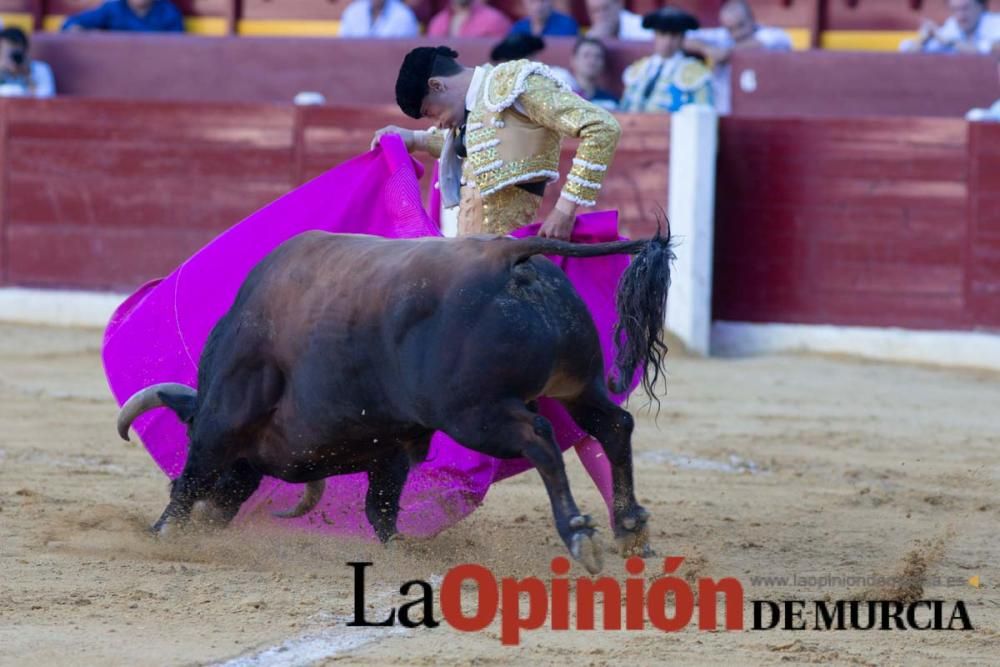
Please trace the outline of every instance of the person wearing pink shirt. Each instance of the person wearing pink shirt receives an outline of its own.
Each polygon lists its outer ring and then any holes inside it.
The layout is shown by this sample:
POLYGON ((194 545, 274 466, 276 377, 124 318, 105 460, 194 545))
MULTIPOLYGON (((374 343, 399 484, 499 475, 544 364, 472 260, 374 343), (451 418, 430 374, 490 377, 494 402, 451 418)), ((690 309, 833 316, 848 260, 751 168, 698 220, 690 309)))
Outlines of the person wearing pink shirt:
POLYGON ((427 35, 433 37, 504 37, 513 25, 506 15, 481 0, 451 0, 450 7, 443 10, 434 16, 428 24, 427 35))

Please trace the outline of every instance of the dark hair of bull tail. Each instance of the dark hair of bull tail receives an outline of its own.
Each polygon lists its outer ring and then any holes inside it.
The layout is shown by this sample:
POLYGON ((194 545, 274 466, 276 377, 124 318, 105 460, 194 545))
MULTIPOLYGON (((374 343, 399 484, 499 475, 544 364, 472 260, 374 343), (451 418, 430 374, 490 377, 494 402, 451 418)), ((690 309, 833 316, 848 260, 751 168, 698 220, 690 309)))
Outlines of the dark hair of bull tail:
POLYGON ((669 226, 664 237, 659 227, 657 232, 634 257, 620 280, 616 297, 618 318, 614 330, 614 339, 617 348, 616 377, 609 378, 609 389, 615 393, 622 393, 628 390, 637 369, 643 364, 642 386, 651 399, 660 404, 653 390, 662 372, 667 347, 662 338, 665 321, 667 297, 670 281, 670 264, 675 259, 669 226))

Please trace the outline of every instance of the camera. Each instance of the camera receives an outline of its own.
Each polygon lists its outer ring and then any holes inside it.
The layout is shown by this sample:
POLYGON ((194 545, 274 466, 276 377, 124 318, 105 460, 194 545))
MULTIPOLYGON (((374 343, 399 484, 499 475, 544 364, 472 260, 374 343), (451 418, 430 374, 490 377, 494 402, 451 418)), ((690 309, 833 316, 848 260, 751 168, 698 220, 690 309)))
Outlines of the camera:
POLYGON ((10 52, 10 60, 16 65, 20 66, 25 62, 26 56, 25 51, 21 49, 15 49, 10 52))

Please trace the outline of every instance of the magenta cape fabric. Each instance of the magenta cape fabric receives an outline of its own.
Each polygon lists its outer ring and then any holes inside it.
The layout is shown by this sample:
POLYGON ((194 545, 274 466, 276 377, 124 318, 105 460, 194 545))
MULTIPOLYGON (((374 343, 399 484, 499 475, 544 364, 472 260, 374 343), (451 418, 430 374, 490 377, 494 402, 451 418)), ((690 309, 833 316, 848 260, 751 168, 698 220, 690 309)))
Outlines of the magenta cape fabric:
MULTIPOLYGON (((280 243, 306 230, 363 233, 397 238, 440 235, 439 227, 423 208, 418 180, 422 170, 393 136, 375 150, 336 167, 276 201, 226 231, 164 279, 145 284, 116 310, 106 330, 102 356, 111 391, 120 405, 135 392, 157 382, 177 382, 195 387, 199 357, 210 330, 230 307, 239 288, 252 267, 280 243)), ((413 470, 403 492, 398 526, 402 534, 428 537, 456 523, 481 503, 491 483, 531 467, 525 459, 502 461, 468 450, 441 433, 434 435, 428 461, 413 470)), ((329 478, 325 496, 315 511, 296 519, 270 519, 270 511, 294 507, 304 488, 266 477, 257 492, 245 504, 236 521, 258 514, 275 522, 317 531, 375 539, 363 510, 368 478, 362 473, 329 478)), ((583 260, 556 258, 590 308, 598 327, 607 364, 614 358, 611 329, 615 320, 614 291, 628 260, 624 255, 583 260)), ((187 432, 171 411, 159 408, 138 419, 133 426, 155 462, 171 479, 181 474, 186 456, 187 432)), ((617 218, 613 211, 580 216, 573 237, 579 242, 617 240, 617 218)), ((561 448, 566 449, 585 436, 558 403, 543 400, 542 412, 552 420, 561 448)), ((536 233, 537 225, 516 231, 517 237, 536 233)))

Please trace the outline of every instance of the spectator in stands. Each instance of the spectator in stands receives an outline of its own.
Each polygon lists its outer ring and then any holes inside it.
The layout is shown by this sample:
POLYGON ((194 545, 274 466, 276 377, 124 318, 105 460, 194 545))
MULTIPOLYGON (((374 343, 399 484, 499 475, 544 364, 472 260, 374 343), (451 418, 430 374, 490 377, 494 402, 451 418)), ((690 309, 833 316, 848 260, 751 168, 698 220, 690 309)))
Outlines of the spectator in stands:
POLYGON ((183 32, 184 28, 182 14, 169 0, 109 0, 96 8, 81 12, 68 18, 61 27, 65 31, 88 31, 92 30, 146 32, 183 32))
POLYGON ((792 47, 791 38, 786 32, 778 28, 758 25, 746 0, 727 0, 720 9, 719 17, 720 27, 701 29, 688 33, 685 38, 684 47, 688 52, 702 56, 713 64, 713 90, 716 109, 722 114, 728 114, 731 109, 731 69, 729 60, 734 50, 759 49, 779 51, 789 51, 792 47))
POLYGON ((642 27, 642 17, 624 8, 622 0, 587 0, 587 9, 591 24, 591 28, 587 31, 587 35, 599 39, 611 39, 648 41, 653 39, 653 32, 642 27))
POLYGON ((607 50, 603 42, 588 35, 578 39, 574 47, 571 65, 574 82, 573 89, 585 99, 601 107, 612 111, 618 108, 618 99, 614 94, 600 87, 599 82, 604 75, 607 58, 607 50))
POLYGON ((576 36, 579 32, 579 27, 576 21, 568 15, 553 10, 553 0, 522 0, 527 16, 514 24, 511 30, 511 34, 529 34, 537 36, 576 36))
POLYGON ((712 104, 712 81, 711 72, 702 61, 686 54, 682 49, 686 32, 698 29, 699 24, 692 15, 674 8, 662 8, 645 16, 642 26, 654 30, 653 55, 639 60, 628 67, 623 74, 625 88, 620 107, 625 111, 654 112, 673 112, 688 104, 712 104))
POLYGON ((52 70, 47 64, 30 58, 30 45, 27 35, 17 27, 0 30, 0 97, 24 97, 47 98, 55 95, 55 85, 52 70))
POLYGON ((930 20, 924 20, 920 28, 917 39, 904 41, 899 48, 905 52, 946 53, 989 53, 1000 41, 1000 14, 986 12, 986 0, 947 0, 952 14, 940 27, 930 20))
POLYGON ((502 38, 510 31, 512 23, 505 14, 487 4, 482 0, 451 0, 449 8, 444 9, 432 18, 428 24, 427 36, 434 37, 502 38))
POLYGON ((419 24, 412 10, 400 0, 354 0, 342 13, 339 37, 359 37, 396 38, 413 37, 419 35, 419 24))
MULTIPOLYGON (((490 58, 493 63, 498 64, 523 59, 533 60, 545 49, 545 43, 542 38, 528 34, 512 34, 492 48, 490 58)), ((567 87, 572 88, 575 84, 573 77, 567 69, 555 66, 549 66, 550 71, 556 78, 565 83, 567 87)))

